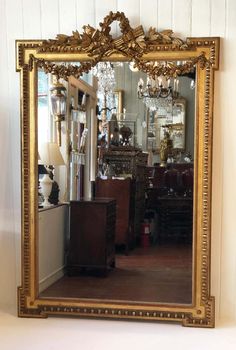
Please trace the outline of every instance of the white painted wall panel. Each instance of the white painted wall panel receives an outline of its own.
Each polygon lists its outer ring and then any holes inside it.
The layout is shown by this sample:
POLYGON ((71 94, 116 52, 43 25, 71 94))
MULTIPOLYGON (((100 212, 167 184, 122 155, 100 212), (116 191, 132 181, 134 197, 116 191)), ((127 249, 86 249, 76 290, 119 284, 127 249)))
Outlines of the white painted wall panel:
POLYGON ((92 26, 96 25, 95 24, 95 0, 77 0, 76 4, 77 10, 76 8, 77 14, 77 28, 79 32, 82 32, 82 28, 84 24, 85 25, 89 24, 92 26))
POLYGON ((202 37, 210 35, 211 21, 210 4, 210 0, 192 0, 192 31, 191 36, 195 37, 198 36, 202 36, 202 37))
POLYGON ((172 29, 173 24, 172 21, 172 15, 173 7, 172 0, 158 0, 158 30, 160 31, 166 29, 172 29))
POLYGON ((41 18, 42 34, 42 38, 44 39, 51 38, 55 38, 56 34, 60 33, 59 14, 59 5, 58 0, 49 0, 51 1, 45 0, 40 0, 41 2, 41 18))
POLYGON ((236 74, 235 64, 236 56, 236 0, 230 0, 121 0, 72 0, 64 2, 60 0, 0 0, 0 72, 1 76, 0 97, 0 139, 2 144, 0 158, 2 169, 0 180, 0 188, 1 192, 0 201, 0 255, 4 262, 0 267, 0 278, 4 283, 0 293, 0 302, 4 304, 15 301, 16 274, 19 282, 19 263, 20 247, 19 243, 20 221, 20 150, 19 110, 19 77, 15 70, 15 38, 53 38, 60 32, 70 33, 72 29, 78 28, 81 32, 82 25, 87 24, 95 25, 111 10, 117 9, 125 12, 130 19, 131 25, 136 26, 142 21, 146 29, 150 26, 157 26, 159 30, 172 28, 183 37, 188 35, 199 36, 218 35, 222 36, 221 49, 221 71, 216 73, 215 102, 215 114, 213 147, 214 151, 213 164, 214 177, 213 181, 212 252, 212 291, 217 297, 216 301, 217 311, 219 315, 236 319, 236 272, 235 197, 235 159, 236 109, 232 96, 235 96, 235 86, 234 82, 236 74))
POLYGON ((151 26, 156 28, 157 30, 158 26, 157 20, 158 12, 158 1, 156 0, 140 0, 140 24, 142 24, 144 28, 145 31, 149 29, 150 27, 151 26))
POLYGON ((1 171, 0 182, 0 263, 0 279, 1 283, 0 292, 0 303, 4 303, 8 305, 15 304, 14 302, 16 283, 16 267, 15 240, 14 233, 15 229, 14 225, 13 194, 12 186, 9 188, 13 181, 12 154, 12 144, 9 102, 10 101, 9 90, 8 61, 7 40, 6 5, 2 0, 0 3, 0 66, 1 86, 3 87, 0 92, 0 145, 1 149, 0 156, 0 161, 1 167, 5 171, 1 171))
POLYGON ((226 16, 226 4, 227 0, 213 0, 215 1, 211 1, 211 16, 210 31, 210 35, 213 36, 217 36, 224 37, 225 33, 225 29, 226 23, 225 24, 226 16))
POLYGON ((140 2, 136 0, 117 0, 117 10, 125 13, 126 15, 129 19, 131 26, 133 26, 134 27, 139 25, 140 23, 140 2))
POLYGON ((173 0, 173 10, 172 14, 173 28, 174 33, 179 37, 185 38, 190 36, 191 32, 192 18, 192 9, 191 4, 192 6, 192 1, 190 0, 173 0))
POLYGON ((32 0, 22 0, 22 9, 23 31, 24 39, 41 39, 42 37, 41 22, 41 5, 40 0, 35 0, 34 2, 34 6, 32 6, 32 0))
POLYGON ((14 222, 14 232, 8 234, 15 234, 15 244, 16 270, 17 284, 19 283, 20 277, 20 267, 18 260, 20 257, 20 240, 21 218, 21 200, 20 161, 20 151, 20 113, 19 109, 20 105, 20 92, 17 88, 19 85, 19 74, 16 73, 15 68, 15 39, 24 38, 23 25, 23 17, 22 4, 21 0, 10 0, 6 2, 6 13, 5 11, 6 19, 7 43, 7 64, 6 68, 8 73, 8 81, 7 81, 9 92, 9 100, 7 101, 8 111, 9 122, 10 148, 11 152, 7 152, 10 159, 11 165, 11 170, 8 171, 8 181, 11 186, 8 194, 13 197, 13 211, 12 215, 9 219, 14 222))
POLYGON ((101 1, 95 1, 95 24, 97 28, 99 27, 99 23, 102 22, 104 17, 107 16, 110 11, 115 12, 117 11, 117 1, 115 0, 105 0, 101 1))
MULTIPOLYGON (((216 298, 216 314, 219 319, 220 312, 221 301, 220 284, 220 278, 222 259, 222 253, 221 249, 222 245, 222 235, 221 237, 222 229, 222 218, 223 196, 222 182, 224 170, 222 166, 223 162, 224 136, 222 132, 222 128, 224 124, 224 112, 227 102, 224 85, 225 81, 224 67, 225 63, 224 59, 225 57, 224 43, 221 39, 220 66, 220 70, 216 72, 215 81, 215 95, 214 112, 213 135, 213 155, 212 170, 213 174, 212 193, 212 266, 215 266, 212 269, 212 293, 216 298)), ((225 1, 220 0, 211 1, 211 35, 225 37, 225 19, 226 15, 225 6, 225 1)))
POLYGON ((59 0, 59 23, 60 33, 63 34, 72 35, 72 31, 76 30, 77 28, 77 21, 76 8, 77 10, 76 4, 76 0, 69 0, 63 1, 65 0, 59 0))
POLYGON ((213 154, 212 171, 213 175, 212 188, 212 266, 215 266, 212 269, 212 293, 216 298, 217 301, 216 306, 216 312, 219 316, 220 304, 220 284, 221 256, 221 249, 222 217, 223 196, 222 183, 222 179, 224 170, 222 166, 223 162, 224 135, 222 133, 222 128, 224 121, 224 87, 223 83, 224 79, 224 74, 221 72, 217 72, 215 79, 215 100, 214 109, 213 138, 213 154))
POLYGON ((39 291, 41 292, 64 275, 65 257, 65 250, 66 244, 65 233, 68 240, 69 232, 69 208, 66 204, 61 206, 53 207, 38 212, 39 218, 39 291))
POLYGON ((222 215, 222 242, 221 249, 222 253, 221 268, 221 312, 223 317, 227 317, 236 318, 235 308, 236 306, 235 296, 236 286, 236 262, 235 257, 236 237, 235 232, 236 222, 235 207, 236 189, 235 185, 236 171, 236 165, 235 161, 236 157, 235 136, 236 125, 234 101, 229 97, 234 96, 236 92, 236 88, 234 84, 234 78, 236 75, 235 59, 236 55, 236 6, 235 1, 228 0, 226 10, 226 33, 223 47, 224 51, 224 58, 222 70, 223 75, 223 79, 222 83, 224 88, 222 92, 222 98, 221 103, 223 107, 222 112, 222 119, 223 147, 223 192, 222 215), (228 94, 230 90, 230 96, 228 94))

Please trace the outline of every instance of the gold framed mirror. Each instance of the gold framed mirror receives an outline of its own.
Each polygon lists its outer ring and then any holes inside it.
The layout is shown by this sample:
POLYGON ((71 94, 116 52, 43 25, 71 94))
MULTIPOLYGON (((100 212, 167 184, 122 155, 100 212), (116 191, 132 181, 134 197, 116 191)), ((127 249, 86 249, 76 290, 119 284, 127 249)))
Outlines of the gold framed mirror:
POLYGON ((188 38, 184 41, 178 38, 169 30, 158 32, 152 27, 145 35, 142 25, 132 29, 124 13, 109 13, 97 29, 85 25, 82 35, 76 31, 70 36, 59 35, 53 40, 20 40, 16 41, 17 59, 16 67, 21 77, 22 182, 22 283, 18 290, 18 311, 20 317, 46 317, 50 315, 67 315, 84 317, 179 322, 186 326, 214 327, 214 299, 210 292, 211 182, 212 134, 214 71, 218 69, 219 38, 188 38), (195 73, 195 86, 192 109, 194 113, 186 113, 186 142, 192 142, 191 156, 185 155, 182 163, 173 152, 173 140, 167 131, 163 137, 159 159, 150 161, 147 146, 147 99, 170 98, 172 106, 178 95, 176 79, 195 73), (96 112, 99 79, 97 74, 86 74, 97 69, 100 62, 119 72, 120 85, 112 86, 116 90, 123 90, 123 102, 125 110, 108 119, 105 113, 100 117, 96 112), (44 193, 44 207, 39 209, 38 185, 48 187, 48 168, 42 181, 37 163, 40 159, 44 166, 55 165, 55 177, 59 179, 60 197, 53 205, 47 206, 50 194, 44 193), (42 85, 56 78, 53 90, 60 104, 60 112, 50 112, 48 101, 51 92, 41 93, 42 85), (135 93, 128 93, 122 85, 121 69, 138 75, 130 80, 135 82, 135 93), (54 263, 54 252, 60 264, 53 267, 53 279, 47 282, 43 272, 54 263), (122 34, 114 39, 110 33, 111 23, 119 21, 122 34), (40 125, 49 127, 47 148, 41 142, 40 125), (45 160, 45 153, 52 147, 60 149, 55 160, 45 160), (124 236, 118 236, 118 224, 128 216, 124 236), (138 111, 130 108, 129 96, 138 100, 133 106, 141 106, 138 111), (46 113, 48 117, 46 125, 40 118, 46 113), (67 112, 62 112, 62 103, 67 104, 67 112), (64 170, 57 169, 60 164, 65 164, 64 170), (190 134, 187 125, 194 125, 190 134), (165 183, 164 187, 160 185, 160 176, 165 183), (181 186, 174 182, 181 177, 181 186), (146 86, 142 81, 144 74, 147 81, 146 86), (84 229, 84 239, 78 238, 84 229), (97 225, 103 215, 103 224, 97 225), (104 249, 101 237, 106 240, 104 249), (48 111, 40 109, 45 104, 48 111), (115 144, 115 132, 119 135, 115 144), (40 75, 46 76, 42 83, 40 75), (98 136, 104 132, 99 141, 98 136))

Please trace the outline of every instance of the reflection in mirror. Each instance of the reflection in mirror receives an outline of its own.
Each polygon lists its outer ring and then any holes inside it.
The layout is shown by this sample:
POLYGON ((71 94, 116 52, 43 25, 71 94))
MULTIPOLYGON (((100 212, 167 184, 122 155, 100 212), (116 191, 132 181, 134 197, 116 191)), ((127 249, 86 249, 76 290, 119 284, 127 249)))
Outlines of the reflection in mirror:
POLYGON ((40 297, 103 299, 108 300, 192 304, 193 187, 194 155, 195 92, 194 87, 195 71, 189 75, 170 79, 161 78, 153 79, 126 62, 101 62, 80 80, 70 77, 68 81, 55 81, 53 76, 38 69, 38 104, 39 196, 39 289, 40 297), (57 107, 52 109, 52 97, 57 107))

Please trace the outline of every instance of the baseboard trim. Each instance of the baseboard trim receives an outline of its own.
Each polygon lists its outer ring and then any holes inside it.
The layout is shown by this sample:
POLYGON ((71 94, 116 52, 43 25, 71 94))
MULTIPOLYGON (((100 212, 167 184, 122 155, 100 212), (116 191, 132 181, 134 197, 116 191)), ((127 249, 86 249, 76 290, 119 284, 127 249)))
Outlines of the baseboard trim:
POLYGON ((44 278, 39 281, 39 293, 40 293, 50 286, 50 285, 54 283, 59 279, 64 276, 64 270, 65 266, 63 264, 63 266, 53 272, 44 278))

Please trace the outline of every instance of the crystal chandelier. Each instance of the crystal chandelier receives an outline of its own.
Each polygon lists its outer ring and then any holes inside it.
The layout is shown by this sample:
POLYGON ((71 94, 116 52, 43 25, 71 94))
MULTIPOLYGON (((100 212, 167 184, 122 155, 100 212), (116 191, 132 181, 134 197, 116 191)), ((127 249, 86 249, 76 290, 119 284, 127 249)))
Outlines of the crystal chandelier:
POLYGON ((113 106, 114 102, 114 90, 116 83, 115 78, 115 74, 114 69, 110 62, 99 62, 93 69, 93 75, 97 77, 98 81, 98 89, 97 93, 100 103, 101 109, 105 111, 109 107, 113 106))
POLYGON ((179 81, 176 77, 173 82, 174 82, 173 87, 171 85, 171 79, 167 79, 159 77, 154 79, 149 77, 147 78, 146 87, 144 84, 143 78, 139 80, 137 89, 138 99, 142 99, 147 108, 153 111, 159 108, 165 108, 169 107, 173 104, 173 100, 178 97, 179 85, 179 81))

